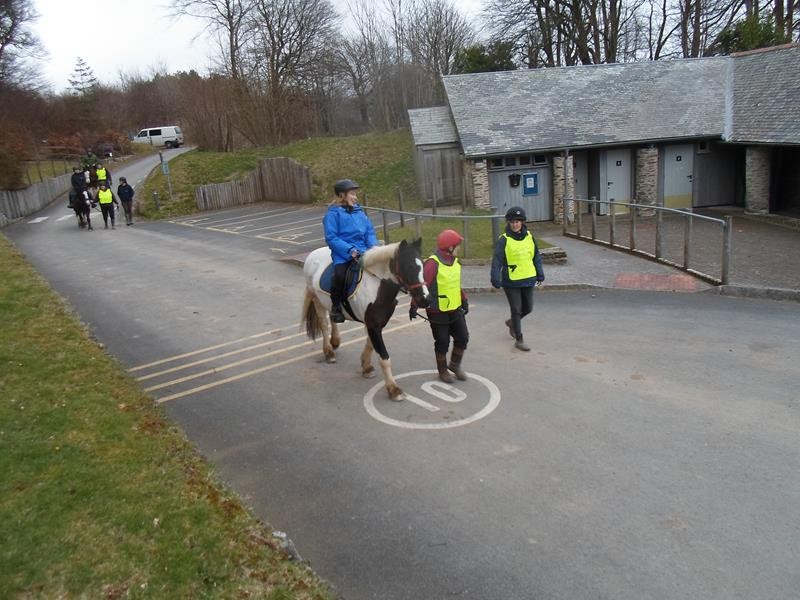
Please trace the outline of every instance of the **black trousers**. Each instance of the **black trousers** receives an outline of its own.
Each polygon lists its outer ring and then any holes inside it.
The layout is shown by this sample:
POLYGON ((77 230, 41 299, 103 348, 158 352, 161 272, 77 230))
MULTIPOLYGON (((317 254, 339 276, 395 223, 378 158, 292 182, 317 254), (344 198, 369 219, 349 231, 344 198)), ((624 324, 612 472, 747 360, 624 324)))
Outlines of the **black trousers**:
POLYGON ((469 334, 463 310, 459 309, 454 311, 442 312, 428 312, 427 314, 434 340, 434 349, 436 354, 446 354, 448 350, 451 336, 453 339, 453 346, 466 350, 469 339, 469 334))
POLYGON ((510 309, 512 328, 517 339, 522 338, 521 320, 533 310, 533 286, 527 287, 503 287, 510 309))
POLYGON ((115 223, 115 217, 114 204, 115 203, 111 202, 106 204, 100 204, 103 219, 106 225, 108 224, 108 219, 110 215, 112 225, 116 224, 115 223))
POLYGON ((346 281, 346 274, 351 265, 351 262, 338 264, 334 265, 334 272, 332 280, 331 300, 334 305, 342 303, 346 298, 346 291, 345 287, 346 281))

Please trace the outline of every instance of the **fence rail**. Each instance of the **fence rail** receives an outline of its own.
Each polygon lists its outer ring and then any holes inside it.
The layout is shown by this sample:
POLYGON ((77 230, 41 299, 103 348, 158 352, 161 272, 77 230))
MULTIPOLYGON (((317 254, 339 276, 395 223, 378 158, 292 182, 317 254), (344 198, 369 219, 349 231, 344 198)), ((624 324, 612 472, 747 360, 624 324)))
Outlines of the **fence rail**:
POLYGON ((257 169, 240 180, 199 186, 195 190, 195 202, 198 209, 203 210, 221 209, 264 201, 310 202, 312 197, 311 174, 307 167, 289 158, 260 159, 257 169))
POLYGON ((65 174, 32 185, 22 190, 0 190, 0 227, 14 220, 19 219, 34 213, 48 205, 54 199, 68 191, 71 185, 70 180, 72 174, 65 174))
POLYGON ((582 239, 632 253, 683 270, 711 283, 725 285, 729 283, 732 249, 732 217, 721 219, 695 213, 690 209, 679 209, 625 202, 601 201, 594 199, 565 198, 568 218, 563 220, 563 235, 582 239), (584 219, 588 216, 582 207, 591 208, 588 214, 590 219, 589 232, 584 233, 584 219), (609 207, 607 215, 597 215, 599 207, 609 207), (712 275, 713 271, 719 271, 719 277, 712 275), (574 224, 575 231, 570 230, 570 224, 574 224), (644 249, 648 247, 653 248, 652 253, 644 249), (621 242, 627 238, 627 244, 621 242))

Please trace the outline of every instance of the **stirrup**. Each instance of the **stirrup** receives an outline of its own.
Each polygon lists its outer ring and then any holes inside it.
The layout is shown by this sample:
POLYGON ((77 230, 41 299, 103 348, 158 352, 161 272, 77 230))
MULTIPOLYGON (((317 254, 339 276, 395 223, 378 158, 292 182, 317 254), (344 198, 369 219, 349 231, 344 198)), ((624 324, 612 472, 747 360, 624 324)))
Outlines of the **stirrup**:
POLYGON ((330 314, 331 320, 335 323, 341 323, 345 322, 345 318, 342 309, 341 305, 333 305, 331 309, 330 314))

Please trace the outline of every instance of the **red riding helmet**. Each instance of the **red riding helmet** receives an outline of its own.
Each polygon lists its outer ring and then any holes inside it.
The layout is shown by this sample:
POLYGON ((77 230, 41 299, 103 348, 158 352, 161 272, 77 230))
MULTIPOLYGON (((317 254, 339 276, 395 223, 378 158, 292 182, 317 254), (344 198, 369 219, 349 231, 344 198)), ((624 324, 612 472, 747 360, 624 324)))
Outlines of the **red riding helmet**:
POLYGON ((452 247, 456 247, 463 241, 463 237, 459 233, 452 229, 445 229, 437 237, 437 249, 446 250, 452 247))

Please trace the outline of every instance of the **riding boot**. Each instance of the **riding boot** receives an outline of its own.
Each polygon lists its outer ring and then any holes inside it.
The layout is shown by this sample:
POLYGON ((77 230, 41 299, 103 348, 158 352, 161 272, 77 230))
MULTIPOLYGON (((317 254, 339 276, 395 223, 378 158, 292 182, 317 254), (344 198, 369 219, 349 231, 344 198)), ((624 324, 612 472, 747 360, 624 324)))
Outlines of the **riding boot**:
POLYGON ((341 303, 337 302, 333 302, 330 314, 331 320, 335 323, 345 323, 345 318, 342 309, 341 303))
POLYGON ((445 354, 436 353, 436 359, 438 372, 440 380, 446 383, 453 383, 455 379, 448 370, 447 363, 447 355, 445 354))
POLYGON ((461 364, 464 352, 465 349, 454 346, 451 355, 449 366, 448 365, 449 370, 453 372, 458 380, 463 381, 467 380, 467 375, 461 368, 461 364))

